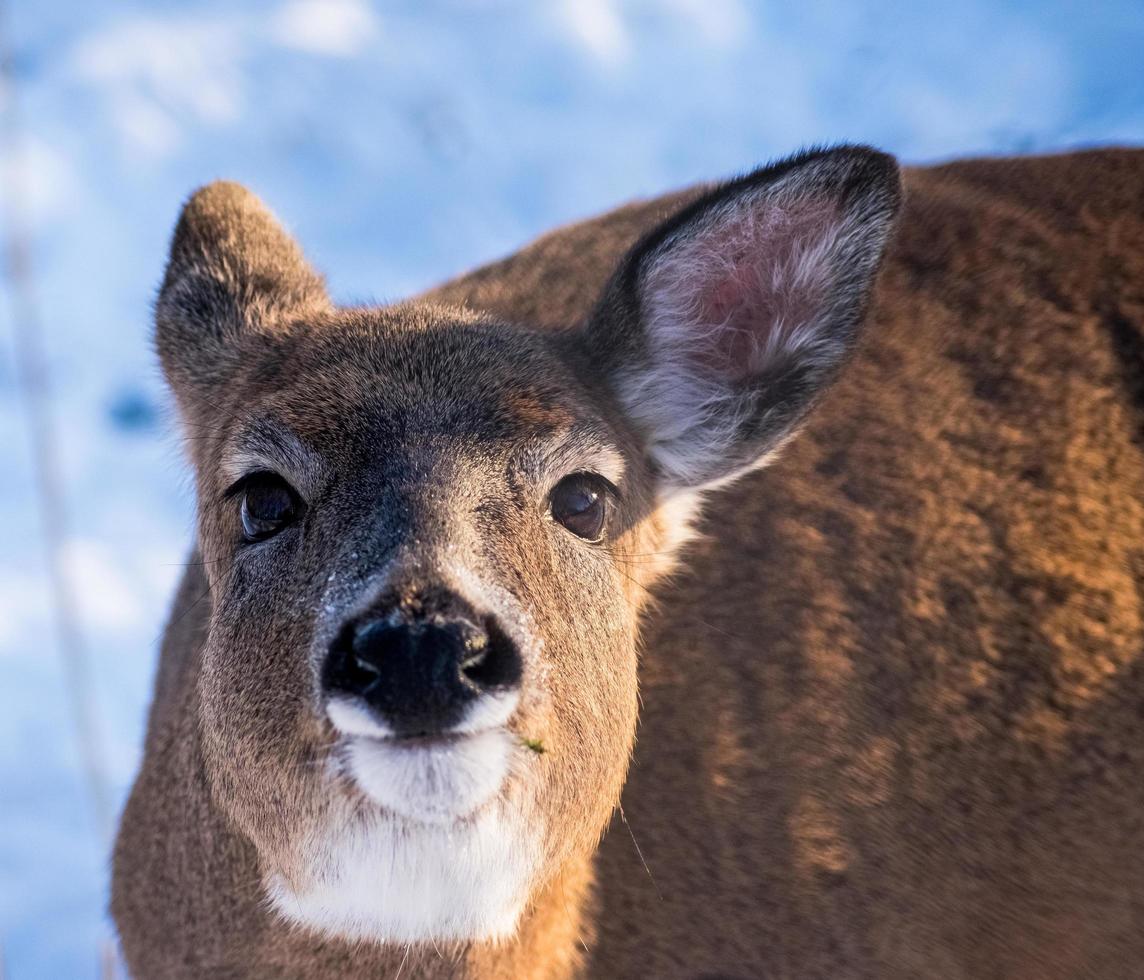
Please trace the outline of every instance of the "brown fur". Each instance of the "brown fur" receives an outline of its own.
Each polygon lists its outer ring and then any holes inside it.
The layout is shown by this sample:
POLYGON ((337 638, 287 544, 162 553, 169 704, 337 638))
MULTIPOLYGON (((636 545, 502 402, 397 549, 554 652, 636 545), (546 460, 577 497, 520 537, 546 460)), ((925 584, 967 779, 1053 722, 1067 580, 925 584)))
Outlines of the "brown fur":
MULTIPOLYGON (((502 947, 395 950, 322 941, 278 923, 260 904, 256 849, 204 778, 203 751, 237 754, 237 770, 262 771, 255 730, 211 748, 200 723, 202 680, 213 566, 188 570, 164 648, 147 751, 118 844, 113 906, 126 952, 138 977, 382 977, 489 976, 860 978, 1131 978, 1144 960, 1144 478, 1144 153, 1112 150, 1040 159, 969 162, 908 172, 901 228, 882 272, 859 354, 778 463, 714 494, 673 578, 657 581, 666 519, 640 494, 624 526, 624 602, 636 609, 648 587, 657 599, 641 620, 640 731, 618 818, 591 863, 585 858, 600 804, 608 806, 627 719, 618 717, 596 747, 597 799, 569 787, 559 809, 571 842, 516 940, 502 947)), ((695 196, 689 191, 565 229, 424 298, 515 322, 558 327, 582 321, 631 242, 695 196)), ((290 416, 298 431, 337 443, 347 405, 361 404, 369 385, 319 345, 301 356, 307 412, 290 416)), ((207 493, 220 418, 240 410, 271 361, 263 355, 226 364, 228 401, 200 410, 183 389, 184 413, 206 427, 195 444, 201 494, 207 493)), ((607 397, 571 377, 556 395, 545 363, 537 391, 505 393, 512 426, 558 427, 570 390, 607 397)), ((562 765, 559 721, 537 708, 556 736, 541 765, 562 765)), ((273 806, 308 806, 275 793, 273 781, 256 786, 273 806)), ((611 435, 630 451, 634 435, 621 425, 611 435)), ((503 544, 543 554, 543 541, 503 544)), ((199 539, 220 539, 209 518, 199 539)))

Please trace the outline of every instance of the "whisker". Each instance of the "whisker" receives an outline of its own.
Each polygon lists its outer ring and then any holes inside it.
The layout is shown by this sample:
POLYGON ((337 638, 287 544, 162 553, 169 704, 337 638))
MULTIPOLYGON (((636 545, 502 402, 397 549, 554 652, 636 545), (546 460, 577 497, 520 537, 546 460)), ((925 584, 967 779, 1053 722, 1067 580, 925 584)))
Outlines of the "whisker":
POLYGON ((394 980, 399 980, 404 970, 411 948, 411 944, 406 944, 404 955, 399 965, 397 972, 394 977, 394 980))
POLYGON ((627 819, 622 806, 618 804, 617 809, 620 815, 621 819, 628 831, 638 856, 653 885, 660 900, 663 901, 663 897, 640 848, 630 824, 627 819))

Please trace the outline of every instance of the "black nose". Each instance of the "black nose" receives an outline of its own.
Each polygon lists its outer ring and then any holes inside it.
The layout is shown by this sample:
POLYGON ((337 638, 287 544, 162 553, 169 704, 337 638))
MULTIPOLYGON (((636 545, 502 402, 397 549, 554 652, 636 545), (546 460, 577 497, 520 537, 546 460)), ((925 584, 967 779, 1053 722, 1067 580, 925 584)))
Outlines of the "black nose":
POLYGON ((376 609, 346 624, 332 646, 324 668, 323 683, 327 693, 362 698, 398 736, 444 733, 461 722, 469 705, 487 691, 511 688, 520 682, 521 665, 518 650, 492 618, 479 616, 466 603, 447 593, 410 601, 379 604, 376 609))

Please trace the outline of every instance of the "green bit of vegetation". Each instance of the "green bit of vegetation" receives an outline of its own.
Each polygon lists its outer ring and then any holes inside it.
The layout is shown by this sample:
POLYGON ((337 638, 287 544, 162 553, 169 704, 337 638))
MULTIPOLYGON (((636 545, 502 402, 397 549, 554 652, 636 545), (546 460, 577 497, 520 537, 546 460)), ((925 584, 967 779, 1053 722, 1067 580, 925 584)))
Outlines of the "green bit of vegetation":
POLYGON ((524 747, 539 755, 544 754, 546 750, 541 739, 523 738, 521 740, 524 747))

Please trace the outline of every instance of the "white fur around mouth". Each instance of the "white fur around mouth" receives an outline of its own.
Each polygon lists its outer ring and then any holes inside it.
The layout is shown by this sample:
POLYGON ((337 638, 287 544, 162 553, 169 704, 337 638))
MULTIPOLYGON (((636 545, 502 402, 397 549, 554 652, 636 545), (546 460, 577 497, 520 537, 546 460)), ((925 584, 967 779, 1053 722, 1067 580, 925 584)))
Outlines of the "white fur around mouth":
POLYGON ((498 794, 507 778, 517 740, 505 727, 520 700, 515 691, 486 695, 473 704, 460 724, 441 736, 421 738, 400 738, 379 718, 354 699, 334 698, 326 706, 328 718, 343 737, 343 759, 357 786, 380 807, 411 821, 441 825, 468 817, 498 794))
POLYGON ((347 740, 345 753, 350 773, 362 791, 384 809, 412 821, 434 824, 451 823, 469 816, 499 793, 509 772, 514 739, 504 728, 432 740, 411 740, 392 738, 351 737, 347 740))

